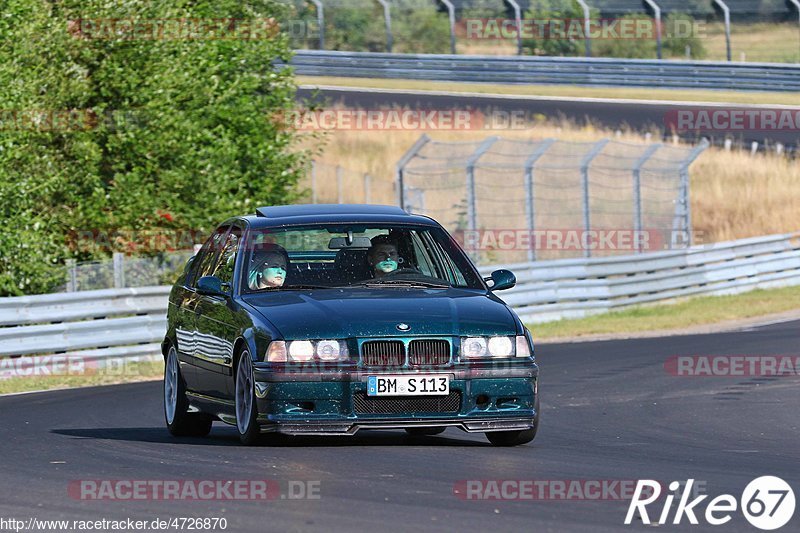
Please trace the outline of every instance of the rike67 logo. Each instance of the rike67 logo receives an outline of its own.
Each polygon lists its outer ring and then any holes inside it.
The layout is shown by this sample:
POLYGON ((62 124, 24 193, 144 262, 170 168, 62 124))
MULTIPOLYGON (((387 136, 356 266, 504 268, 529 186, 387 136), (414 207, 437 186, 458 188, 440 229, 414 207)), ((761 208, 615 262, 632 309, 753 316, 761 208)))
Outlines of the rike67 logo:
POLYGON ((671 523, 675 525, 680 524, 684 517, 693 525, 699 524, 698 515, 704 518, 707 524, 716 526, 728 523, 739 508, 750 525, 762 530, 775 530, 787 524, 793 516, 796 502, 793 490, 783 479, 773 476, 762 476, 751 481, 745 488, 739 500, 729 494, 719 495, 707 502, 704 513, 701 513, 701 504, 709 495, 700 495, 690 501, 694 479, 690 479, 684 484, 674 481, 669 484, 669 493, 665 499, 657 520, 651 520, 647 507, 657 501, 661 496, 662 486, 657 480, 638 480, 624 523, 629 526, 637 512, 643 524, 664 525, 669 522, 675 497, 680 496, 671 523), (682 486, 683 490, 679 496, 677 492, 682 486))

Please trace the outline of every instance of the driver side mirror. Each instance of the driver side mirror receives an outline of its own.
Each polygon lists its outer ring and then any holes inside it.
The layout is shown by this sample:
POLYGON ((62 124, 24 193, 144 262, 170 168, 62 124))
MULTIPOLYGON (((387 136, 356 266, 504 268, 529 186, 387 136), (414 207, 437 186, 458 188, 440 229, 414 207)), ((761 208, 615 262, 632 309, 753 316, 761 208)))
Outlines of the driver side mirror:
POLYGON ((202 276, 197 283, 197 292, 202 295, 219 296, 227 297, 229 294, 230 287, 228 283, 223 283, 217 276, 202 276))
POLYGON ((492 282, 490 286, 490 290, 495 291, 509 289, 515 286, 516 282, 516 277, 511 271, 504 269, 500 269, 491 273, 491 277, 484 278, 485 281, 492 282))

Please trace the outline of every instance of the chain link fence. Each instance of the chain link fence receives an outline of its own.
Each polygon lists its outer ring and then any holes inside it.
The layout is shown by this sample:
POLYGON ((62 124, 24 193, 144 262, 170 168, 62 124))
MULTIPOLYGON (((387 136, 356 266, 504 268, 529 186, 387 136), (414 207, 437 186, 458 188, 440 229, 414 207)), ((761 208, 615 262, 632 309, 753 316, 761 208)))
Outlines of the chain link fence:
MULTIPOLYGON (((424 134, 398 162, 395 180, 320 162, 312 162, 301 185, 307 190, 303 202, 401 204, 407 211, 431 216, 453 233, 478 264, 505 264, 557 258, 623 255, 638 252, 685 248, 691 244, 691 215, 689 207, 689 165, 709 145, 705 142, 693 147, 658 143, 633 144, 607 139, 591 142, 570 142, 553 139, 519 140, 490 137, 482 141, 452 142, 434 141, 424 134)), ((193 252, 183 250, 146 257, 132 257, 116 252, 111 260, 67 264, 62 292, 172 284, 193 252)))
POLYGON ((139 287, 173 284, 188 260, 193 254, 193 250, 183 250, 167 253, 163 253, 150 257, 131 257, 121 253, 114 253, 112 260, 82 262, 68 261, 65 270, 66 283, 58 292, 68 292, 116 288, 139 287))
POLYGON ((362 203, 397 204, 397 193, 393 182, 384 178, 374 176, 368 173, 358 172, 339 165, 334 165, 313 161, 300 185, 306 189, 305 199, 310 203, 362 203))
POLYGON ((551 139, 524 141, 491 137, 481 142, 438 142, 423 135, 399 163, 397 179, 403 192, 401 203, 407 210, 432 216, 456 235, 479 263, 508 263, 566 257, 612 255, 687 247, 691 242, 691 220, 688 197, 688 166, 708 146, 705 142, 693 148, 660 144, 631 144, 605 139, 595 142, 570 142, 551 139))

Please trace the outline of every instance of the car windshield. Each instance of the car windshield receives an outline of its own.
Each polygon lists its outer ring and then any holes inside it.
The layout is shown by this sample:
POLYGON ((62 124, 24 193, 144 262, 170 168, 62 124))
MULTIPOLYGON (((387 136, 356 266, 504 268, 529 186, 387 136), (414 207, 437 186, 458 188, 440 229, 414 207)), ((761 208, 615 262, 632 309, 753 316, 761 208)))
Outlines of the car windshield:
POLYGON ((446 288, 455 287, 485 289, 484 284, 465 254, 444 230, 434 226, 394 225, 363 225, 311 226, 256 229, 249 232, 245 246, 244 292, 330 288, 446 288))

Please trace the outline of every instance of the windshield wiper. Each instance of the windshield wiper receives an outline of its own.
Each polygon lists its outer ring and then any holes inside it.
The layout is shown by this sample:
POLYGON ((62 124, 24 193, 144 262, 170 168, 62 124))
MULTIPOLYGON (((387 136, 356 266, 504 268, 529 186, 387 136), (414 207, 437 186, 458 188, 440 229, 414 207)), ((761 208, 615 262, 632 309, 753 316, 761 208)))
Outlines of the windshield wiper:
POLYGON ((329 286, 309 284, 292 284, 290 285, 286 285, 278 289, 281 290, 304 289, 326 289, 335 288, 329 286))
POLYGON ((400 280, 376 280, 378 279, 361 282, 359 282, 349 285, 352 286, 377 287, 386 286, 418 288, 420 287, 425 288, 449 288, 452 286, 445 284, 428 282, 424 281, 400 280))

